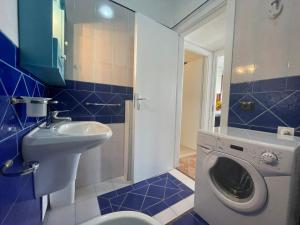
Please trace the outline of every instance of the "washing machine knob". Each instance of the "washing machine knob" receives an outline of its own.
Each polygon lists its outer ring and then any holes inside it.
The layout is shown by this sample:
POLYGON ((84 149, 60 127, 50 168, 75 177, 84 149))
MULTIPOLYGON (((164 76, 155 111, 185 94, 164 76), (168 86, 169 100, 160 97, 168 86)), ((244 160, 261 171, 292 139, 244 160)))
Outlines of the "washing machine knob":
POLYGON ((262 152, 261 159, 262 159, 264 163, 271 165, 276 164, 278 162, 278 158, 276 154, 274 153, 268 152, 264 152, 263 154, 262 152))

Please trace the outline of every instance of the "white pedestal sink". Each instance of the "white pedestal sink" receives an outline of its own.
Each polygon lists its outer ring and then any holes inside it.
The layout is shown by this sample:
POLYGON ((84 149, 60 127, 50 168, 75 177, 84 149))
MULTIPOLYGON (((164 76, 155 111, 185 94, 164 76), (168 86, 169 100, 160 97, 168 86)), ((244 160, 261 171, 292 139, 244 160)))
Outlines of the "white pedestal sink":
POLYGON ((54 125, 49 129, 37 127, 24 137, 22 144, 22 152, 25 161, 39 161, 40 165, 39 169, 34 175, 35 196, 39 197, 50 194, 50 201, 52 207, 60 206, 69 204, 74 201, 76 173, 81 153, 85 152, 94 147, 101 145, 112 136, 112 130, 107 126, 97 122, 62 122, 54 125))

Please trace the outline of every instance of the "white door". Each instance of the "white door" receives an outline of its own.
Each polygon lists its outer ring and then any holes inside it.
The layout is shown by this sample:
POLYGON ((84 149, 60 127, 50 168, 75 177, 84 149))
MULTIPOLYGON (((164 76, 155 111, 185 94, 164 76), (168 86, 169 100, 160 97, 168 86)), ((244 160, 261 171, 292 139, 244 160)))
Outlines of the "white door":
POLYGON ((175 125, 176 103, 177 74, 178 56, 178 47, 179 37, 177 33, 140 14, 136 13, 135 36, 135 74, 134 85, 135 101, 133 125, 133 181, 137 182, 168 171, 173 168, 174 164, 175 142, 175 125))

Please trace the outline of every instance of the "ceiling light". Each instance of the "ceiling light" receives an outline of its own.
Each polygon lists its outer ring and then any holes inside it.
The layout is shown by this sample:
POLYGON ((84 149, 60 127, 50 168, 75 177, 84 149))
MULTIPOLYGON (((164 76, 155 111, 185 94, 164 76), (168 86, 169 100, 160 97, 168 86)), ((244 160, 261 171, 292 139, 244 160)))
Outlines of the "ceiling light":
POLYGON ((101 5, 98 9, 99 14, 104 18, 107 19, 112 19, 114 16, 114 12, 112 8, 110 6, 106 5, 101 5))

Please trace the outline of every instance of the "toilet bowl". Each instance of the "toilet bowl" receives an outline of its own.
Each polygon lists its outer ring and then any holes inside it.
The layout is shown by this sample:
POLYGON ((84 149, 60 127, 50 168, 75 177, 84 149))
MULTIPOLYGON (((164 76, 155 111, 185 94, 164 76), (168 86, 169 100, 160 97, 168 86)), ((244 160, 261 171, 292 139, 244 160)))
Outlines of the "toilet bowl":
POLYGON ((160 223, 151 217, 145 214, 139 212, 127 211, 120 211, 122 212, 117 212, 108 214, 103 216, 100 216, 88 221, 81 224, 82 225, 161 225, 160 223))

